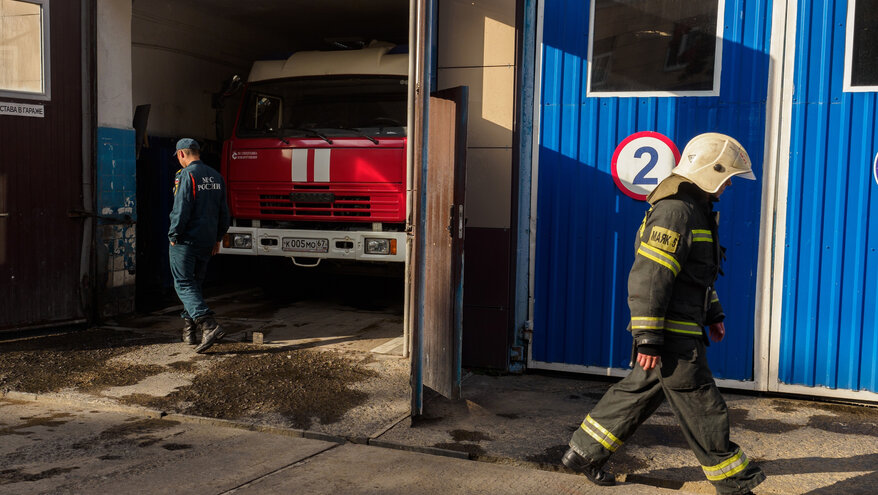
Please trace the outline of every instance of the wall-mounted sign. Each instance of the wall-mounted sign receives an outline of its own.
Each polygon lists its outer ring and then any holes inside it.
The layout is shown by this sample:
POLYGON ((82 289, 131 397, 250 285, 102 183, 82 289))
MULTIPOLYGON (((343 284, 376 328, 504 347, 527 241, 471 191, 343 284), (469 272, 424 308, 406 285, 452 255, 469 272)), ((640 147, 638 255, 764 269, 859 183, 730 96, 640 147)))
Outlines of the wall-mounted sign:
POLYGON ((667 137, 659 133, 648 131, 643 131, 630 135, 619 144, 615 150, 612 160, 612 176, 618 188, 625 194, 635 199, 644 201, 660 182, 670 175, 680 158, 680 153, 674 143, 667 137))
POLYGON ((9 102, 0 102, 0 115, 9 115, 41 118, 45 117, 45 112, 44 105, 24 104, 9 102))

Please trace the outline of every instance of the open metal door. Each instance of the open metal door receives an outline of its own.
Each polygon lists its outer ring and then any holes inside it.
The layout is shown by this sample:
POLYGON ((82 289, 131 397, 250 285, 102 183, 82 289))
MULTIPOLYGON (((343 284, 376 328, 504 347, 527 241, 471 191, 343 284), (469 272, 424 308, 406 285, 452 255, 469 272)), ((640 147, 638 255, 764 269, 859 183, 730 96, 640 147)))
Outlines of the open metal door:
POLYGON ((436 93, 430 100, 429 154, 427 173, 427 202, 423 211, 426 216, 426 249, 423 254, 425 262, 424 323, 424 384, 447 397, 457 399, 460 394, 462 327, 465 174, 466 150, 467 88, 459 87, 436 93))
POLYGON ((468 91, 464 86, 437 93, 430 97, 429 110, 426 169, 422 170, 417 210, 419 219, 416 235, 422 236, 417 243, 415 279, 416 330, 413 334, 415 352, 412 359, 413 415, 421 414, 423 386, 427 386, 444 396, 453 399, 460 398, 463 291, 464 200, 465 194, 466 130, 468 91))

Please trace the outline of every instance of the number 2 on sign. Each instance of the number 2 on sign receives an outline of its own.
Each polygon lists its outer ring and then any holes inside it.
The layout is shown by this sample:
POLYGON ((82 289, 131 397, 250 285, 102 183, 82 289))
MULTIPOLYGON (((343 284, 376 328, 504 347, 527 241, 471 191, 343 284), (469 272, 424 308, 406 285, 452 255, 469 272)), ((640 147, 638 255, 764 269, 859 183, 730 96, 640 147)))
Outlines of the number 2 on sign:
POLYGON ((658 183, 658 178, 646 177, 647 174, 652 171, 658 161, 659 155, 657 150, 651 147, 646 146, 638 149, 634 154, 634 158, 639 158, 645 154, 649 154, 649 160, 645 167, 636 175, 633 181, 633 184, 638 185, 654 185, 658 183))

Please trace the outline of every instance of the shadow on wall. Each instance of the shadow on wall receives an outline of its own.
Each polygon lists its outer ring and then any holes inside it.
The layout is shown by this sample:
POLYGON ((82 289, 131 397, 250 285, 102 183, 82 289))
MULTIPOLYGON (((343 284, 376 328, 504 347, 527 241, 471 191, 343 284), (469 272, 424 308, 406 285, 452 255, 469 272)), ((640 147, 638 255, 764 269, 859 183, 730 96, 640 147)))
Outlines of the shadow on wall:
MULTIPOLYGON (((758 36, 769 31, 770 16, 745 16, 746 27, 738 19, 742 9, 767 8, 765 0, 745 3, 727 2, 723 28, 719 96, 603 97, 587 96, 589 25, 589 3, 553 2, 545 7, 538 186, 533 358, 538 361, 602 367, 628 368, 632 337, 625 331, 630 317, 627 306, 627 275, 633 261, 634 235, 649 205, 625 196, 616 186, 611 175, 611 160, 616 146, 629 135, 641 131, 655 131, 670 137, 681 151, 690 138, 705 132, 721 132, 738 138, 750 154, 758 181, 736 181, 719 202, 721 243, 729 249, 724 274, 716 285, 727 316, 728 335, 722 344, 709 347, 711 366, 717 377, 750 380, 753 375, 754 320, 768 64, 768 41, 758 36)), ((716 35, 695 34, 698 23, 688 29, 691 53, 682 45, 681 24, 691 23, 688 17, 662 16, 654 11, 662 3, 601 1, 604 16, 618 8, 626 22, 596 21, 595 53, 601 53, 590 80, 603 90, 644 90, 651 78, 633 73, 632 64, 619 65, 639 48, 645 57, 644 69, 656 72, 655 85, 660 90, 688 91, 710 88, 714 77, 700 49, 716 45, 716 35), (687 79, 687 56, 698 66, 687 79)))

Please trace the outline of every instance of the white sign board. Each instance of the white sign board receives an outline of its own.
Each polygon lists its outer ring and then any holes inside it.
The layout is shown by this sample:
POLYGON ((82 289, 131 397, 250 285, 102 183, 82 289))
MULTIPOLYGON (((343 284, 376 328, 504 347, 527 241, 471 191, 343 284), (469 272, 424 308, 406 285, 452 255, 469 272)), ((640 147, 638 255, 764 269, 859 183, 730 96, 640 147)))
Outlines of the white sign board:
POLYGON ((0 115, 8 115, 45 118, 44 105, 24 104, 9 102, 0 102, 0 115))
POLYGON ((612 159, 612 176, 618 188, 625 194, 632 198, 643 201, 655 188, 664 179, 670 175, 680 158, 680 153, 672 141, 667 137, 659 133, 648 131, 644 131, 630 135, 617 146, 612 159))

